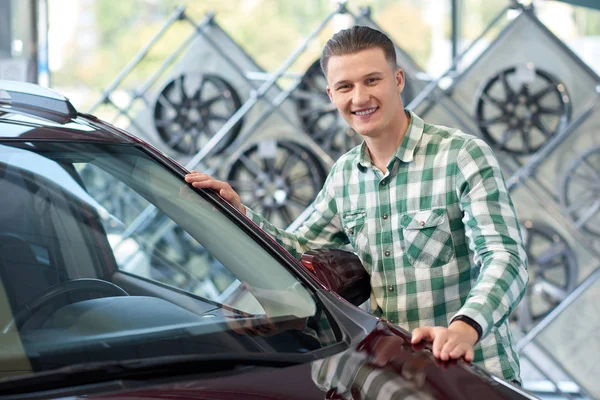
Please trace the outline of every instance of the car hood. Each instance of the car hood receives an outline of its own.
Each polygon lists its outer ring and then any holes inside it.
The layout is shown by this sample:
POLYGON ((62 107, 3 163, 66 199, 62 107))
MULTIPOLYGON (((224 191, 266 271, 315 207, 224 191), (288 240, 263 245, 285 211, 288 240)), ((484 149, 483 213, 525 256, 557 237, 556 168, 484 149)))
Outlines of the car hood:
POLYGON ((170 383, 159 384, 137 389, 131 386, 139 384, 123 382, 119 390, 107 395, 87 397, 91 399, 210 399, 327 399, 380 399, 412 397, 422 399, 517 399, 534 398, 513 385, 492 377, 480 369, 458 362, 441 362, 435 359, 427 347, 410 345, 410 339, 406 333, 381 320, 363 340, 346 350, 329 357, 309 363, 283 368, 258 368, 241 369, 232 374, 203 377, 170 383))

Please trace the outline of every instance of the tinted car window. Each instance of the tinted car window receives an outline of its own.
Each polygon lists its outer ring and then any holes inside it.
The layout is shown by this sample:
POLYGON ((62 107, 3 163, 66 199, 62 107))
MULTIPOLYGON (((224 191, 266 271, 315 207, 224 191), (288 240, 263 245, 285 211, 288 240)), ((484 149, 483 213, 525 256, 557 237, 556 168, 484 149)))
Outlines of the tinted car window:
MULTIPOLYGON (((110 216, 103 223, 120 269, 145 278, 159 281, 215 301, 222 302, 228 298, 228 294, 240 288, 240 282, 226 267, 197 241, 163 212, 155 209, 151 205, 143 196, 95 164, 89 163, 75 163, 76 167, 87 190, 104 208, 110 216), (136 224, 141 226, 135 229, 136 224)), ((264 311, 252 296, 246 296, 245 301, 234 304, 237 308, 250 313, 258 313, 264 311)))
POLYGON ((194 191, 172 172, 134 146, 85 143, 21 142, 0 144, 1 229, 0 277, 4 291, 0 291, 0 315, 5 344, 20 342, 19 347, 0 346, 0 364, 18 359, 25 365, 22 372, 49 369, 81 362, 213 352, 282 352, 303 353, 323 348, 336 343, 336 330, 311 292, 282 264, 206 197, 194 191))

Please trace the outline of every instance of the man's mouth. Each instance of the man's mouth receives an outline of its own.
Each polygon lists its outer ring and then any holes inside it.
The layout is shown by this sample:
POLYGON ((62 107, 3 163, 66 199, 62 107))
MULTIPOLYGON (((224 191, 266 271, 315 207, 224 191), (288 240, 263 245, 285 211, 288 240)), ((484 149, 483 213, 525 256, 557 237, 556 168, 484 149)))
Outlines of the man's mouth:
POLYGON ((358 111, 352 111, 352 114, 360 116, 364 116, 369 115, 373 113, 378 110, 378 107, 374 107, 374 108, 363 109, 358 111))

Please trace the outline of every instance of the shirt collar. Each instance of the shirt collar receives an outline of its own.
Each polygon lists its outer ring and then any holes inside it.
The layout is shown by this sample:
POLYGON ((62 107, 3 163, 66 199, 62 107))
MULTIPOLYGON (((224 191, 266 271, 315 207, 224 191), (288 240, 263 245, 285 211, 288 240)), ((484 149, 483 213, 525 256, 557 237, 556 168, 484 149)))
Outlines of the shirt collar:
MULTIPOLYGON (((406 133, 400 145, 394 154, 394 157, 404 162, 411 162, 414 158, 414 153, 417 146, 423 135, 424 121, 420 118, 412 111, 406 111, 410 116, 410 122, 406 133)), ((360 150, 358 161, 358 167, 367 168, 373 166, 372 161, 366 147, 366 143, 363 141, 360 150)), ((392 164, 394 160, 392 159, 389 164, 392 164)))

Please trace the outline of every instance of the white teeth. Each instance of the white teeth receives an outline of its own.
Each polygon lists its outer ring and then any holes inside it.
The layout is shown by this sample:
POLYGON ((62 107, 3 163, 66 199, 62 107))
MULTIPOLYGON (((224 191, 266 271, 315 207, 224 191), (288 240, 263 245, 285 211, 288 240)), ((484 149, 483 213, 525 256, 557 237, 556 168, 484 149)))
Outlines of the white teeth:
POLYGON ((377 110, 377 108, 373 108, 368 110, 363 111, 359 111, 355 112, 356 115, 360 115, 362 116, 371 114, 377 110))

